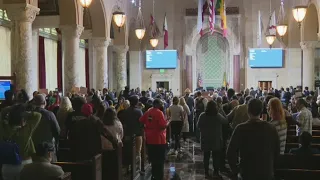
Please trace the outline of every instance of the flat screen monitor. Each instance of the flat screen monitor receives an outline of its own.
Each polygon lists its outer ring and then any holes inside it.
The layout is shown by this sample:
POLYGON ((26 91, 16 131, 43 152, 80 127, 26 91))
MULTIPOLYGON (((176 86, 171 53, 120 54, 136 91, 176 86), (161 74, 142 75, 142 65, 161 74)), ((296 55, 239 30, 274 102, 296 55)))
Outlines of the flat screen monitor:
POLYGON ((259 48, 255 49, 249 49, 249 66, 252 68, 281 68, 283 67, 284 57, 284 53, 283 49, 271 48, 273 49, 264 49, 259 48))
POLYGON ((10 90, 11 88, 11 81, 9 80, 0 80, 0 100, 4 100, 5 98, 5 91, 10 90))
POLYGON ((177 68, 177 51, 175 50, 147 50, 146 53, 146 68, 149 69, 173 69, 177 68))

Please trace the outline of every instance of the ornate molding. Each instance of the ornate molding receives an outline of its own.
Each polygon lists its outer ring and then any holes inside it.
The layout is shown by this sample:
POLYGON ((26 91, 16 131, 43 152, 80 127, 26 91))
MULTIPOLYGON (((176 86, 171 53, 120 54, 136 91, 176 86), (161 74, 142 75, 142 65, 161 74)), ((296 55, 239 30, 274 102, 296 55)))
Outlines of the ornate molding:
POLYGON ((318 41, 302 41, 304 42, 300 42, 300 45, 303 50, 312 49, 319 47, 320 47, 320 42, 318 41))
POLYGON ((40 11, 40 9, 36 7, 29 4, 9 4, 5 6, 6 11, 7 9, 8 18, 12 20, 13 21, 32 22, 33 22, 40 11))
MULTIPOLYGON (((229 15, 236 15, 240 14, 239 7, 227 7, 226 10, 226 14, 229 15)), ((198 14, 198 9, 196 8, 188 8, 190 9, 186 9, 186 16, 197 16, 198 14)), ((209 15, 209 8, 206 9, 204 14, 207 15, 209 15)), ((218 11, 216 11, 215 14, 218 15, 221 13, 218 11)))
POLYGON ((101 48, 99 47, 105 48, 109 46, 111 41, 111 39, 109 38, 105 39, 107 38, 94 38, 92 39, 93 45, 95 48, 101 48))
POLYGON ((80 38, 81 35, 84 29, 84 27, 79 25, 61 25, 60 28, 63 36, 72 37, 80 38))
POLYGON ((129 46, 125 45, 121 45, 117 46, 113 46, 113 50, 118 54, 126 54, 129 49, 129 46))

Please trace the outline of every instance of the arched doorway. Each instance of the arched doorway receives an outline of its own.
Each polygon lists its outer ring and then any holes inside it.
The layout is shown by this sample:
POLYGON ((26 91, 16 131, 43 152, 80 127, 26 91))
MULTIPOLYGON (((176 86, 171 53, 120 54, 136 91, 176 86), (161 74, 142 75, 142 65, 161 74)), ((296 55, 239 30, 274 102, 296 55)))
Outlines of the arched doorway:
POLYGON ((228 72, 229 74, 229 65, 230 67, 229 58, 229 51, 228 44, 225 38, 221 34, 217 33, 212 34, 207 32, 198 42, 197 47, 197 58, 196 69, 198 82, 197 83, 197 87, 209 88, 219 88, 224 86, 224 82, 228 82, 227 77, 228 72))

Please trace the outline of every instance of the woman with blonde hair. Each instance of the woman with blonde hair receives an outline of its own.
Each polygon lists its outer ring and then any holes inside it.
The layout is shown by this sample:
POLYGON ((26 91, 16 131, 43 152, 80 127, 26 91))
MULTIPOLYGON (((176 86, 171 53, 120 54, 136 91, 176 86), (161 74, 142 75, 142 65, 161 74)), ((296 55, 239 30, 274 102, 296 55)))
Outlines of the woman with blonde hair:
POLYGON ((183 107, 184 111, 183 114, 184 112, 184 120, 182 128, 183 139, 185 143, 187 143, 186 141, 187 135, 189 131, 189 123, 188 118, 191 113, 189 108, 188 105, 187 105, 184 97, 181 97, 179 101, 179 105, 183 107))
POLYGON ((270 123, 274 125, 276 128, 279 136, 280 142, 280 154, 284 154, 285 150, 286 141, 287 135, 287 124, 285 114, 281 101, 277 98, 271 98, 268 103, 267 107, 268 113, 271 119, 271 121, 270 123))
POLYGON ((73 112, 73 109, 72 104, 69 98, 69 97, 66 96, 61 99, 61 100, 59 109, 57 113, 57 118, 59 125, 61 129, 61 131, 60 136, 64 138, 66 137, 66 131, 65 122, 69 114, 69 113, 73 112))

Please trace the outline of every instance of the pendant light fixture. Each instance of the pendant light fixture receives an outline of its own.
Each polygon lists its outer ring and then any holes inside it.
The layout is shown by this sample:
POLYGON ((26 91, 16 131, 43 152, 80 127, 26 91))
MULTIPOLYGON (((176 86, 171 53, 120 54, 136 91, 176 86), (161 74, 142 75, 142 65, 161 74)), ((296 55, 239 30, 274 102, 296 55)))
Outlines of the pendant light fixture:
POLYGON ((281 2, 279 14, 278 18, 277 27, 276 25, 277 32, 282 39, 285 34, 286 34, 288 27, 287 23, 285 21, 285 17, 284 4, 283 0, 281 0, 281 2))
POLYGON ((126 15, 121 9, 119 4, 119 0, 116 2, 118 3, 117 8, 117 9, 113 14, 113 20, 119 29, 119 33, 120 31, 120 27, 121 29, 124 25, 126 20, 126 15))
POLYGON ((144 25, 144 21, 141 9, 141 0, 139 0, 139 8, 137 17, 136 22, 136 26, 135 33, 138 39, 141 40, 142 40, 145 35, 146 29, 144 25))
POLYGON ((160 31, 155 21, 155 9, 154 11, 155 5, 155 0, 153 0, 153 14, 151 28, 151 37, 149 41, 154 50, 157 46, 159 41, 158 36, 159 38, 160 31))
POLYGON ((268 43, 270 48, 272 48, 272 44, 273 44, 276 38, 276 28, 274 33, 273 30, 274 32, 274 27, 276 24, 275 15, 272 11, 272 4, 271 0, 270 1, 270 15, 269 20, 268 27, 266 31, 266 38, 265 36, 267 43, 268 43))
POLYGON ((79 0, 80 3, 83 8, 87 8, 91 5, 92 1, 93 0, 79 0))
POLYGON ((307 11, 307 6, 301 5, 299 6, 295 6, 292 11, 293 12, 293 16, 294 18, 298 23, 299 28, 301 27, 301 23, 304 19, 306 15, 307 11))

